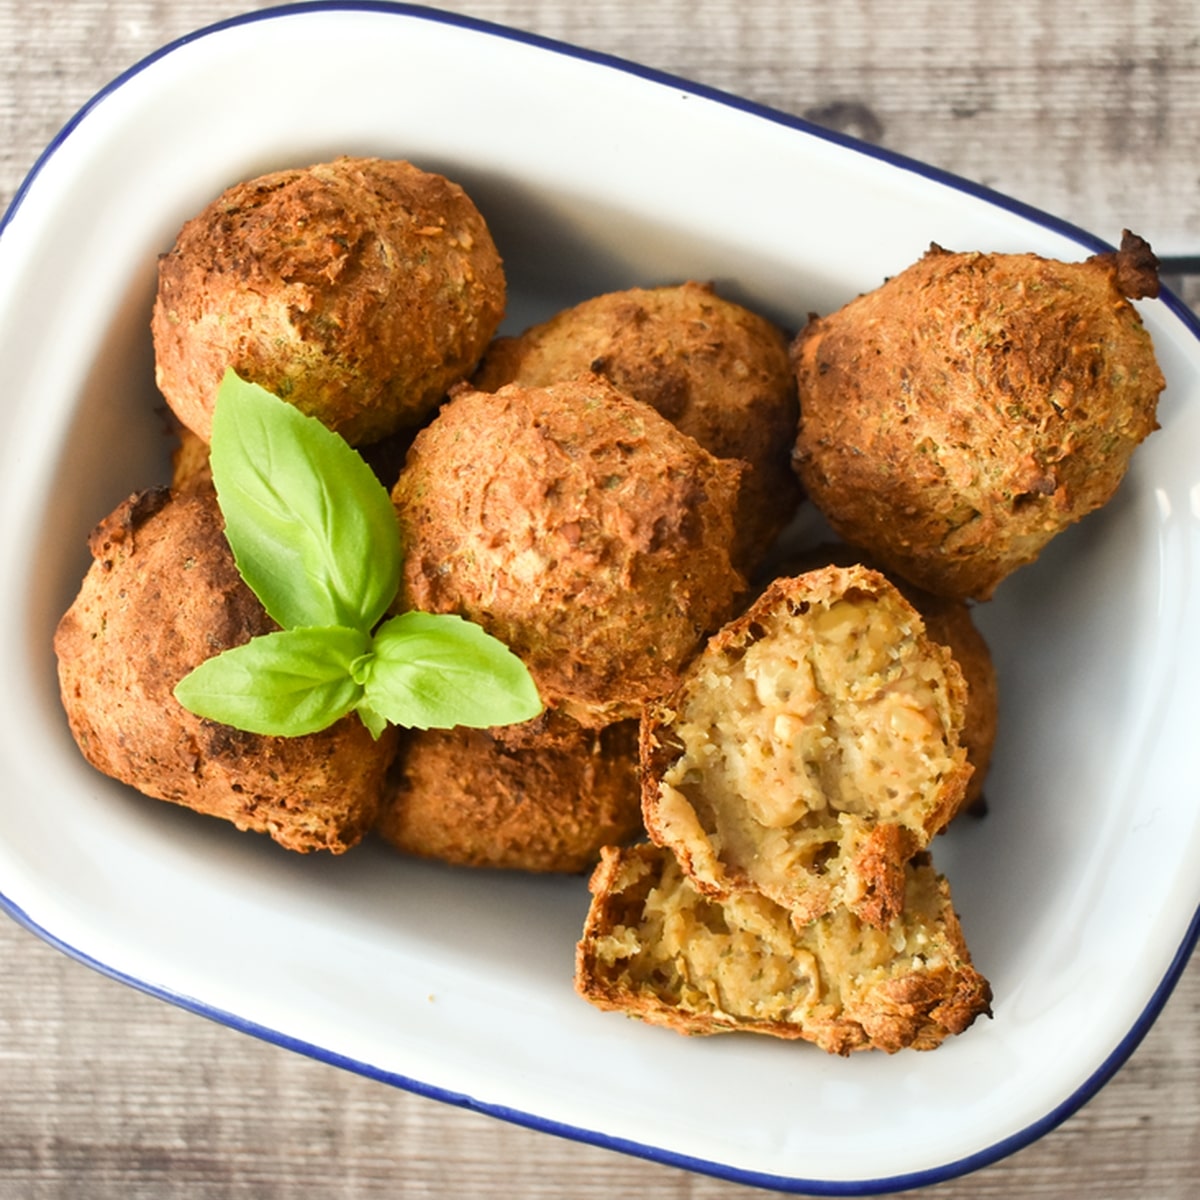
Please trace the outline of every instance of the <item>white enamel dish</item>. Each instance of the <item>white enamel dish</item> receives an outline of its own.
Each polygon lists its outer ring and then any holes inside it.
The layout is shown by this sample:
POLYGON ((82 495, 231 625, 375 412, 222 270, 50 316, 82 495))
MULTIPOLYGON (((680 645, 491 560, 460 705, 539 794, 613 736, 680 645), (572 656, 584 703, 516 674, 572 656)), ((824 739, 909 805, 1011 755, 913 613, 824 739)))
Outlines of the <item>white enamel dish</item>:
POLYGON ((462 182, 488 218, 506 261, 513 296, 508 329, 609 288, 701 278, 794 328, 908 265, 934 240, 945 246, 1081 257, 1103 247, 1095 238, 994 194, 677 79, 441 13, 384 4, 321 4, 256 14, 189 37, 138 65, 102 92, 59 135, 20 190, 0 235, 0 479, 5 517, 0 572, 6 719, 0 724, 0 898, 8 912, 66 952, 136 987, 259 1036, 387 1082, 548 1131, 751 1184, 826 1194, 863 1194, 936 1182, 986 1164, 1040 1136, 1085 1101, 1122 1063, 1152 1022, 1197 942, 1200 896, 1200 622, 1190 619, 1200 564, 1200 327, 1171 296, 1141 305, 1168 380, 1160 420, 1113 504, 1061 537, 1038 563, 1010 578, 978 616, 999 664, 1003 720, 986 819, 962 823, 936 843, 977 964, 994 985, 996 1014, 934 1052, 830 1058, 809 1046, 743 1036, 689 1040, 593 1010, 572 993, 572 953, 588 901, 584 882, 475 873, 410 862, 370 845, 337 859, 289 855, 265 840, 130 792, 93 773, 73 747, 58 701, 50 636, 87 567, 86 532, 128 492, 166 478, 168 448, 154 388, 148 327, 156 260, 184 221, 227 185, 266 170, 353 152, 403 157, 462 182))

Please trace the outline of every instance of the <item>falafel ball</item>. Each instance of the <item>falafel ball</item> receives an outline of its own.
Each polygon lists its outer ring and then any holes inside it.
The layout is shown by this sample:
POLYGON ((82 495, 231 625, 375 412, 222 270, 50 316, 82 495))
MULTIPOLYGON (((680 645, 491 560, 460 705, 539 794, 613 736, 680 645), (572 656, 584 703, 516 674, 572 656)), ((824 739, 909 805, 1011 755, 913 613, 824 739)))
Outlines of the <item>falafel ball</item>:
POLYGON ((922 855, 904 869, 904 905, 885 930, 870 928, 841 907, 797 930, 786 911, 758 893, 738 893, 722 900, 700 893, 667 851, 641 844, 624 850, 607 849, 589 884, 593 897, 576 955, 575 989, 592 1004, 688 1035, 708 1035, 740 1031, 810 1041, 833 1055, 862 1050, 930 1050, 969 1027, 978 1016, 990 1013, 991 987, 973 966, 946 881, 922 855))
POLYGON ((483 217, 460 186, 406 162, 369 158, 340 158, 332 162, 275 172, 231 187, 183 227, 172 250, 160 259, 158 292, 152 320, 158 386, 181 421, 208 442, 216 391, 227 367, 316 417, 356 445, 377 441, 401 428, 419 425, 443 398, 449 386, 470 374, 502 320, 507 292, 502 264, 483 217))
POLYGON ((184 494, 157 489, 133 495, 99 525, 89 541, 93 560, 77 597, 58 625, 55 642, 62 698, 73 734, 87 760, 98 770, 146 794, 230 821, 240 829, 264 833, 289 850, 343 852, 358 842, 372 826, 395 745, 394 729, 375 741, 356 716, 347 717, 322 732, 293 738, 259 736, 200 718, 182 707, 172 694, 177 681, 206 659, 276 628, 240 577, 225 537, 214 490, 195 480, 184 494))
POLYGON ((457 729, 411 732, 397 757, 377 825, 380 836, 401 851, 458 865, 510 869, 544 873, 582 873, 597 863, 601 846, 628 842, 641 831, 637 759, 637 722, 622 722, 598 732, 577 731, 574 739, 545 746, 505 747, 484 730, 457 729))
POLYGON ((494 391, 511 381, 540 387, 589 372, 602 375, 627 394, 652 406, 716 457, 741 459, 749 464, 738 512, 739 563, 751 567, 788 523, 800 502, 801 492, 789 461, 797 420, 797 403, 786 335, 766 318, 718 295, 710 284, 687 282, 677 286, 628 289, 591 298, 514 337, 498 338, 489 348, 472 382, 479 390, 494 391))
POLYGON ((591 377, 538 388, 511 384, 492 394, 461 389, 417 437, 393 494, 405 551, 399 606, 433 612, 452 612, 476 622, 510 647, 528 666, 544 702, 593 728, 637 714, 644 700, 668 691, 705 637, 730 617, 745 580, 729 561, 741 468, 734 460, 716 459, 649 406, 627 397, 602 378, 591 377))
POLYGON ((793 462, 807 493, 839 535, 869 552, 883 567, 936 594, 985 600, 1014 569, 1034 560, 1055 534, 1108 501, 1126 473, 1131 453, 1156 426, 1157 397, 1165 385, 1150 338, 1129 299, 1157 295, 1156 261, 1147 243, 1126 231, 1120 251, 1069 264, 1028 254, 951 253, 935 246, 917 263, 832 315, 813 319, 792 344, 802 412, 793 462))
POLYGON ((882 574, 857 567, 827 567, 775 582, 739 617, 714 636, 689 666, 677 691, 647 708, 640 727, 644 823, 653 842, 671 849, 699 891, 718 897, 756 890, 789 910, 798 928, 843 904, 860 920, 881 929, 896 917, 904 900, 904 865, 959 811, 970 770, 959 738, 965 720, 966 686, 949 650, 929 637, 918 613, 882 574))

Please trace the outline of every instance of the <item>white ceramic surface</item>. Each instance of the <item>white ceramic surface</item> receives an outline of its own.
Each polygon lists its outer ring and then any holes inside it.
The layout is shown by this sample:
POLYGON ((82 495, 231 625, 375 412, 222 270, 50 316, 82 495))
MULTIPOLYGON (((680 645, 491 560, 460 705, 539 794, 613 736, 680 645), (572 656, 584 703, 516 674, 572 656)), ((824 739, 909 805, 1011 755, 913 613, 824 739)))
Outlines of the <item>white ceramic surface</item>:
POLYGON ((50 636, 86 568, 86 532, 129 491, 165 479, 167 444, 157 412, 148 329, 156 260, 184 221, 232 181, 349 152, 405 157, 461 181, 484 211, 506 259, 512 293, 509 330, 603 289, 700 277, 795 328, 810 311, 827 311, 918 257, 929 244, 1081 257, 1100 246, 1092 237, 994 195, 674 79, 426 10, 366 4, 298 6, 205 31, 136 66, 82 111, 35 166, 0 232, 0 589, 5 719, 0 725, 0 899, 9 911, 65 950, 138 987, 261 1036, 397 1084, 524 1123, 747 1182, 845 1195, 932 1182, 988 1162, 1044 1132, 1085 1100, 1122 1062, 1153 1019, 1196 940, 1200 897, 1200 761, 1195 680, 1200 676, 1200 624, 1189 618, 1200 565, 1200 345, 1196 323, 1170 298, 1141 304, 1169 382, 1155 433, 1111 506, 1061 537, 1037 564, 1016 574, 979 613, 1001 673, 1002 728, 985 821, 964 821, 936 844, 977 963, 995 987, 995 1015, 933 1053, 832 1059, 808 1046, 748 1037, 690 1040, 592 1010, 571 991, 572 950, 588 903, 584 883, 439 869, 366 846, 340 859, 291 856, 266 841, 120 788, 88 769, 71 742, 57 698, 50 636))

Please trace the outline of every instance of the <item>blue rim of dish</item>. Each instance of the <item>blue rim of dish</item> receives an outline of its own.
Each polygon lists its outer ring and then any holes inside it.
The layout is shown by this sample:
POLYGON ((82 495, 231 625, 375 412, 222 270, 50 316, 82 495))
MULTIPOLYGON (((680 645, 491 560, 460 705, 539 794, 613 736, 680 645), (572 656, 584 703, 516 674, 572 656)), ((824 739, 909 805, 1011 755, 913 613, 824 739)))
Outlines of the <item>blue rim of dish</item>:
MULTIPOLYGON (((933 1185, 979 1170, 1035 1142, 1076 1112, 1108 1082, 1138 1046, 1163 1008, 1200 940, 1200 911, 1198 907, 1169 967, 1134 1025, 1092 1075, 1069 1097, 1037 1121, 982 1150, 942 1165, 892 1176, 850 1181, 807 1179, 748 1171, 569 1125, 501 1105, 490 1104, 352 1059, 123 973, 68 944, 37 924, 18 906, 0 892, 0 908, 16 922, 59 951, 106 976, 163 1001, 288 1050, 433 1100, 481 1113, 523 1127, 748 1186, 827 1196, 866 1196, 933 1185)), ((0 220, 1 236, 44 165, 94 107, 146 68, 186 44, 236 26, 316 12, 343 11, 374 12, 462 27, 613 69, 733 108, 877 159, 993 204, 1067 237, 1096 254, 1111 250, 1111 245, 1067 221, 954 174, 741 97, 611 55, 457 13, 387 0, 317 0, 307 3, 292 3, 240 14, 209 25, 171 41, 122 72, 84 104, 56 134, 25 177, 0 220)), ((1200 341, 1200 319, 1166 287, 1159 297, 1200 341)))

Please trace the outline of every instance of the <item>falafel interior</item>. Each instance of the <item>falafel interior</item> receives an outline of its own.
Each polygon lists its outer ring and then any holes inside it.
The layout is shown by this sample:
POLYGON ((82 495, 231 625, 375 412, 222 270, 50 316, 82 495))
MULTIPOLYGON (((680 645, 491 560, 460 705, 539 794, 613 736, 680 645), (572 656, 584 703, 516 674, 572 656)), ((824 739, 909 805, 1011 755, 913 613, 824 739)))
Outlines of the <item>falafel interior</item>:
MULTIPOLYGON (((983 793, 998 732, 1000 716, 998 678, 990 647, 973 616, 973 605, 964 600, 934 595, 886 571, 882 572, 920 614, 929 637, 947 648, 961 671, 966 688, 966 713, 960 739, 972 770, 960 810, 980 816, 986 808, 983 793)), ((865 552, 844 543, 826 542, 769 564, 769 574, 759 587, 765 587, 772 579, 792 576, 829 565, 846 567, 858 564, 873 570, 880 570, 865 552)))
POLYGON ((863 923, 842 905, 798 930, 787 911, 758 893, 738 893, 720 900, 700 893, 668 851, 644 844, 623 851, 607 849, 591 880, 592 902, 576 955, 576 988, 591 1004, 691 1035, 744 1031, 812 1042, 835 1055, 860 1050, 932 1049, 990 1011, 991 988, 971 963, 946 882, 923 857, 904 871, 904 900, 896 916, 882 930, 863 923))

